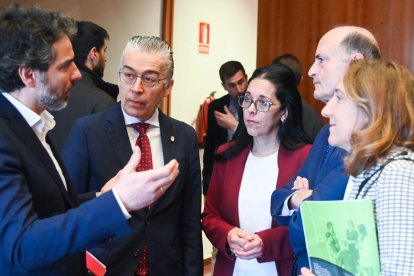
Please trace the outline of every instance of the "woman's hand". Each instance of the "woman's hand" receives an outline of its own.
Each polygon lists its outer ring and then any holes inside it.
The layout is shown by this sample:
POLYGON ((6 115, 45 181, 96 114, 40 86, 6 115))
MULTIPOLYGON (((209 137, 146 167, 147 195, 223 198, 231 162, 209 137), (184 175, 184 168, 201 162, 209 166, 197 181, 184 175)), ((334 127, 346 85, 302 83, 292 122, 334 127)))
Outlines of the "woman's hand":
POLYGON ((227 241, 229 245, 231 251, 238 257, 242 259, 249 259, 258 258, 262 256, 263 243, 262 239, 256 234, 250 234, 246 232, 239 228, 236 227, 229 231, 227 238, 227 241))
POLYGON ((237 227, 236 227, 229 231, 229 232, 227 236, 227 241, 232 252, 243 250, 244 246, 252 239, 252 235, 247 233, 241 229, 237 227))
POLYGON ((244 245, 243 250, 238 250, 234 251, 234 254, 239 258, 248 260, 250 259, 259 258, 262 256, 263 246, 263 242, 261 238, 256 234, 254 234, 249 242, 244 245))

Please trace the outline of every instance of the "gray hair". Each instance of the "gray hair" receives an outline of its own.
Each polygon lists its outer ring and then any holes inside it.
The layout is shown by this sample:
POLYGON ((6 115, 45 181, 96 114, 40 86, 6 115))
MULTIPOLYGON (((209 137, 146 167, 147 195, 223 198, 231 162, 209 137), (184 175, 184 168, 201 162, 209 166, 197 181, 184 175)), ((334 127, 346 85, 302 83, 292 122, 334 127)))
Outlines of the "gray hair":
POLYGON ((356 31, 347 34, 340 44, 344 49, 346 53, 351 54, 356 52, 362 54, 365 59, 380 59, 381 57, 380 50, 378 46, 375 41, 374 41, 368 37, 363 33, 356 31))
POLYGON ((131 49, 147 53, 151 53, 164 58, 165 62, 165 75, 167 79, 167 85, 173 76, 174 70, 174 64, 173 53, 170 47, 167 42, 158 37, 152 36, 133 36, 127 43, 123 51, 120 63, 120 67, 122 67, 123 59, 125 54, 127 50, 131 50, 131 49))

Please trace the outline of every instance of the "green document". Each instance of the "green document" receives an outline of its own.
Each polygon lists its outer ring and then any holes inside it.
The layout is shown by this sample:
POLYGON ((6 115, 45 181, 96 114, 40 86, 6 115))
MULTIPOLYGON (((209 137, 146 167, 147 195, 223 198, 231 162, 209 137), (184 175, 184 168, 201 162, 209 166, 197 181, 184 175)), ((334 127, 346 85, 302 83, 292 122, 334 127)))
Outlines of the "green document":
POLYGON ((307 201, 303 202, 300 209, 301 211, 310 266, 313 273, 319 276, 350 275, 375 276, 380 274, 380 270, 379 255, 373 205, 372 200, 341 200, 339 201, 307 201))

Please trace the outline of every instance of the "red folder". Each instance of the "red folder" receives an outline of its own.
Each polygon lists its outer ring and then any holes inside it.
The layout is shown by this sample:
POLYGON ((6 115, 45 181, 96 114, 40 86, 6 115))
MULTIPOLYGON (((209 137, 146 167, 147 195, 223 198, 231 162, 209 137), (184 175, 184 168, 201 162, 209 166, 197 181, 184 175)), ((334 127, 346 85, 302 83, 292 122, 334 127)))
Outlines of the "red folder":
POLYGON ((104 276, 106 272, 106 266, 102 263, 93 255, 90 252, 86 251, 86 266, 89 271, 95 276, 104 276))

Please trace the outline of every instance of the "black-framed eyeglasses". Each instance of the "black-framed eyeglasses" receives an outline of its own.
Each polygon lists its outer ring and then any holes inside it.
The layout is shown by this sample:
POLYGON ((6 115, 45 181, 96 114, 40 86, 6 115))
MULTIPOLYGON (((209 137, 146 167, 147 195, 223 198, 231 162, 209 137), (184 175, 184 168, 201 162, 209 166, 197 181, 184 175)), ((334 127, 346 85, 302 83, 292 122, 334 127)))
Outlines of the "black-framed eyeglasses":
POLYGON ((123 71, 119 71, 119 73, 121 81, 129 85, 134 85, 137 79, 137 78, 141 78, 141 82, 147 87, 153 87, 163 80, 166 80, 166 78, 161 78, 163 79, 158 78, 158 75, 153 73, 148 73, 141 75, 135 74, 128 72, 123 71))
POLYGON ((253 103, 257 111, 262 112, 267 112, 269 111, 271 106, 276 104, 269 101, 259 99, 255 101, 254 101, 252 97, 248 95, 242 95, 238 96, 238 102, 239 106, 245 109, 249 108, 253 103))

